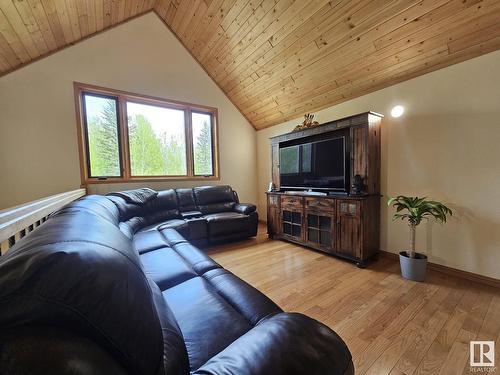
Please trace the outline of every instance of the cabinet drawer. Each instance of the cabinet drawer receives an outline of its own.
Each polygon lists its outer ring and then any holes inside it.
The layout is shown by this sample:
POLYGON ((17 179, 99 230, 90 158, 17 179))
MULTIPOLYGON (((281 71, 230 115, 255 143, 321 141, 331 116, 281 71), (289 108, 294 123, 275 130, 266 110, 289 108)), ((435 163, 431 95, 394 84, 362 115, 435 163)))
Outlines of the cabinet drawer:
POLYGON ((339 201, 338 204, 338 211, 340 215, 344 215, 359 216, 360 214, 360 202, 356 201, 339 201))
POLYGON ((279 195, 273 195, 269 194, 268 197, 268 205, 271 207, 278 207, 279 205, 279 195))
POLYGON ((308 209, 314 209, 322 211, 334 212, 335 202, 335 201, 331 199, 320 198, 312 197, 306 197, 305 208, 308 209))
POLYGON ((282 196, 281 199, 281 205, 290 207, 302 209, 302 197, 296 196, 282 196))

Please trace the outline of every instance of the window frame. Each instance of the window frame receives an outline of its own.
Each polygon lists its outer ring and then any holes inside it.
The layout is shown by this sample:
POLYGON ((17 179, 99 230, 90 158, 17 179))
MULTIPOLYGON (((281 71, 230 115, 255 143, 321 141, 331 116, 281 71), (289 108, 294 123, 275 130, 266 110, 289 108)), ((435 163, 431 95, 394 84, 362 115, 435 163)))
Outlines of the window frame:
POLYGON ((74 88, 76 115, 81 181, 83 186, 91 184, 160 181, 196 181, 200 180, 209 181, 220 180, 219 169, 218 124, 218 109, 214 107, 143 95, 76 82, 73 82, 74 88), (127 112, 127 102, 149 105, 185 111, 185 132, 187 175, 150 176, 131 176, 130 151, 127 112), (117 120, 120 168, 121 176, 94 177, 90 176, 90 165, 87 122, 83 94, 98 96, 116 100, 117 108, 117 120), (192 112, 211 115, 212 157, 212 175, 194 175, 194 144, 192 128, 192 112))
POLYGON ((212 172, 215 174, 216 167, 214 153, 213 155, 213 150, 216 146, 215 145, 216 141, 214 137, 216 133, 214 122, 214 116, 209 112, 196 109, 191 111, 191 116, 189 120, 191 124, 190 129, 191 133, 190 138, 191 148, 192 148, 191 152, 193 156, 192 159, 192 168, 193 176, 198 177, 206 177, 203 175, 199 175, 195 173, 194 166, 194 140, 192 132, 192 115, 193 113, 205 115, 211 115, 210 127, 211 131, 211 135, 212 157, 212 172))
POLYGON ((120 156, 122 153, 122 145, 120 141, 121 137, 120 114, 120 104, 117 98, 113 96, 103 94, 99 94, 83 90, 81 93, 82 121, 83 127, 84 127, 83 132, 85 140, 85 145, 86 161, 85 166, 87 175, 92 179, 107 178, 123 178, 123 161, 120 156), (84 98, 85 95, 93 96, 93 97, 113 100, 115 103, 117 128, 118 146, 119 165, 120 171, 120 176, 92 176, 91 170, 90 155, 90 146, 88 140, 89 135, 88 130, 87 111, 86 104, 84 98))

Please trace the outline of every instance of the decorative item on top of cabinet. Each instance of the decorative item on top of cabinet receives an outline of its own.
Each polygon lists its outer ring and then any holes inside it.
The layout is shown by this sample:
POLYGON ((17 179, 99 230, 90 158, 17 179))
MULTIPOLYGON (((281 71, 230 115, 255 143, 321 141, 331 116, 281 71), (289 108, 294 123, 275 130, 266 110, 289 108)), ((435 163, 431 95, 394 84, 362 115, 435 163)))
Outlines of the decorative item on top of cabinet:
POLYGON ((294 131, 297 131, 309 128, 320 125, 319 122, 313 120, 314 118, 314 114, 305 114, 304 116, 304 120, 302 123, 302 124, 297 125, 294 129, 294 131))

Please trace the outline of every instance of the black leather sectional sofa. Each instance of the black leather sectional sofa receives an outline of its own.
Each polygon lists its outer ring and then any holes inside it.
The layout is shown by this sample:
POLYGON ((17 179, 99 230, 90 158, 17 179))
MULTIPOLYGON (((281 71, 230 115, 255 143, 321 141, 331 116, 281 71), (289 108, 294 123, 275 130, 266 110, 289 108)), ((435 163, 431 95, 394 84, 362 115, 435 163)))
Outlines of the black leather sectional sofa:
POLYGON ((174 229, 193 244, 200 245, 219 243, 255 236, 257 234, 258 218, 255 205, 251 204, 240 204, 237 194, 230 186, 223 185, 219 186, 206 186, 193 188, 173 189, 157 192, 147 189, 142 189, 108 194, 108 198, 115 203, 119 211, 120 229, 140 247, 156 238, 162 239, 161 232, 153 236, 151 232, 160 232, 169 228, 174 229))
POLYGON ((0 261, 0 374, 133 374, 156 375, 164 374, 233 375, 353 374, 353 366, 349 350, 339 336, 326 326, 301 314, 284 312, 266 296, 219 265, 182 236, 181 232, 194 240, 217 241, 255 234, 256 214, 253 206, 237 204, 233 194, 232 202, 219 200, 232 194, 230 187, 195 188, 192 195, 187 191, 167 191, 156 194, 146 191, 124 193, 108 196, 87 196, 70 204, 51 216, 49 220, 15 245, 0 261), (194 198, 195 205, 182 204, 185 194, 194 198))

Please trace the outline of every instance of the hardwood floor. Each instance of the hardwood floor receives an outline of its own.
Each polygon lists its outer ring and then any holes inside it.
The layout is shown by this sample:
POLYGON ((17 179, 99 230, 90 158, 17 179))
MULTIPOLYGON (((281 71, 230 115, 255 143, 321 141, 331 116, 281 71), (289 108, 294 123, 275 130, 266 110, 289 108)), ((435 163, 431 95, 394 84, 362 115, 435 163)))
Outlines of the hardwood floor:
MULTIPOLYGON (((469 340, 483 340, 496 341, 496 367, 500 362, 500 290, 433 271, 429 272, 426 283, 418 283, 402 279, 399 274, 399 264, 388 257, 383 257, 366 269, 359 269, 353 264, 289 243, 267 239, 263 225, 256 239, 215 247, 209 250, 210 256, 225 267, 266 294, 286 311, 302 312, 328 325, 343 337, 351 351, 357 374, 469 374, 469 340)), ((500 373, 498 368, 492 373, 500 373)))

